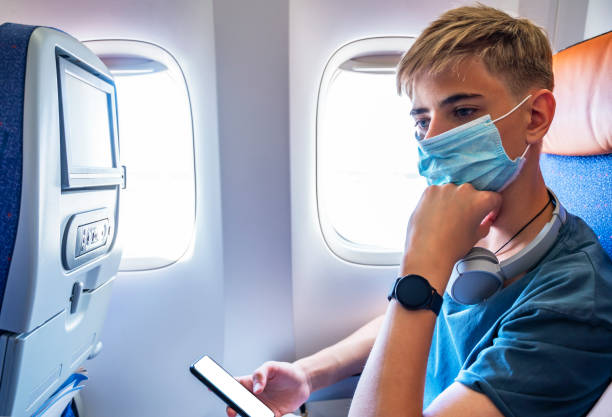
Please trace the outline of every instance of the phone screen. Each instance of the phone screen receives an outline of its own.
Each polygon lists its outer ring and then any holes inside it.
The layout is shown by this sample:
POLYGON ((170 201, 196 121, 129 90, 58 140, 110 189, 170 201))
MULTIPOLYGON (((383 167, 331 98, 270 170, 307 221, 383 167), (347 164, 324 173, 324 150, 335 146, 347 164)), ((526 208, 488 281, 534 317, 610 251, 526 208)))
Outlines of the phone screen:
POLYGON ((274 413, 262 402, 236 380, 232 376, 213 360, 209 356, 205 356, 190 366, 190 371, 201 381, 206 385, 220 398, 240 415, 246 417, 274 417, 274 413))

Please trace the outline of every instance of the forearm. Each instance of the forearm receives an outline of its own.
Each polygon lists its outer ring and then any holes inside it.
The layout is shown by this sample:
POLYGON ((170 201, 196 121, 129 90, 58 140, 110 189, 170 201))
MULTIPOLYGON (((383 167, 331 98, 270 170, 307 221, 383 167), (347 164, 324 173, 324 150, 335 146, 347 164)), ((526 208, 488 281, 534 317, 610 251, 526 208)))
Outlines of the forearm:
MULTIPOLYGON (((391 300, 381 328, 357 387, 351 406, 349 416, 365 417, 374 416, 422 416, 426 369, 436 317, 434 312, 427 309, 409 310, 401 306, 397 300, 391 300)), ((402 275, 413 273, 428 277, 430 283, 439 294, 443 293, 447 278, 452 268, 452 263, 440 259, 436 262, 427 262, 424 257, 414 252, 406 255, 401 271, 402 275)))
POLYGON ((312 392, 330 385, 350 376, 361 373, 375 341, 379 330, 383 322, 384 316, 380 316, 365 325, 343 340, 310 356, 300 359, 294 363, 303 369, 308 377, 312 392))
POLYGON ((363 372, 353 399, 349 416, 422 416, 423 398, 427 360, 436 316, 429 310, 407 311, 394 300, 390 304, 384 323, 363 372))

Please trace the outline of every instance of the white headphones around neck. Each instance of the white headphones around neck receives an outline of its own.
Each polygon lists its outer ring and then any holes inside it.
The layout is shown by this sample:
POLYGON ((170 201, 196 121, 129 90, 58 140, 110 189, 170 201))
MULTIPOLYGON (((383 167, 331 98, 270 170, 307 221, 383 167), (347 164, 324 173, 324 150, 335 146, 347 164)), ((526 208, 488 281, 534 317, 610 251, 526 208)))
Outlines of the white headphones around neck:
POLYGON ((545 225, 535 238, 527 246, 517 253, 500 263, 495 254, 489 250, 481 247, 475 247, 462 259, 455 264, 447 287, 447 291, 451 298, 457 302, 466 305, 477 304, 489 298, 502 289, 504 281, 530 269, 537 264, 553 245, 558 235, 561 226, 565 223, 567 215, 565 210, 553 192, 549 188, 548 192, 551 198, 554 208, 551 220, 545 225))

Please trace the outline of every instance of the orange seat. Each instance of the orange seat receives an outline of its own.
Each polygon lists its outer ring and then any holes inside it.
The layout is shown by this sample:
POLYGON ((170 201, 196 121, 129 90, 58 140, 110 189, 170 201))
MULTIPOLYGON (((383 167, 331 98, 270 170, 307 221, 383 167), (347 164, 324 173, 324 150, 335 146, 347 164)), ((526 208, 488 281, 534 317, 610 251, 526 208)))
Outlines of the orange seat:
POLYGON ((559 52, 553 56, 553 69, 555 80, 555 95, 557 102, 556 115, 544 140, 543 152, 560 155, 599 155, 612 153, 612 31, 582 42, 559 52))

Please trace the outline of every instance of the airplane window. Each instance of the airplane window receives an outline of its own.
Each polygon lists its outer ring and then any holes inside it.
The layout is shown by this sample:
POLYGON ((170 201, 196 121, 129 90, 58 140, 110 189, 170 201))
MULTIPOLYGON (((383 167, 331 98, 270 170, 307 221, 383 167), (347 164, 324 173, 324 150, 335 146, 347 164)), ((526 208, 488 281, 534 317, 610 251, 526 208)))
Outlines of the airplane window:
POLYGON ((109 68, 116 82, 121 164, 127 167, 127 187, 122 191, 120 203, 120 229, 118 237, 124 247, 120 270, 138 270, 158 268, 171 264, 184 255, 192 239, 195 217, 195 190, 194 151, 191 110, 188 92, 184 77, 175 60, 165 51, 150 44, 131 41, 92 41, 86 44, 97 53, 109 68))
POLYGON ((411 104, 408 98, 398 96, 395 83, 395 67, 401 56, 398 52, 392 53, 369 52, 369 55, 344 60, 337 66, 328 64, 319 95, 317 135, 317 188, 319 212, 323 233, 330 248, 341 258, 358 263, 387 265, 399 263, 408 219, 426 185, 425 180, 418 175, 417 150, 412 119, 409 115, 411 104))

